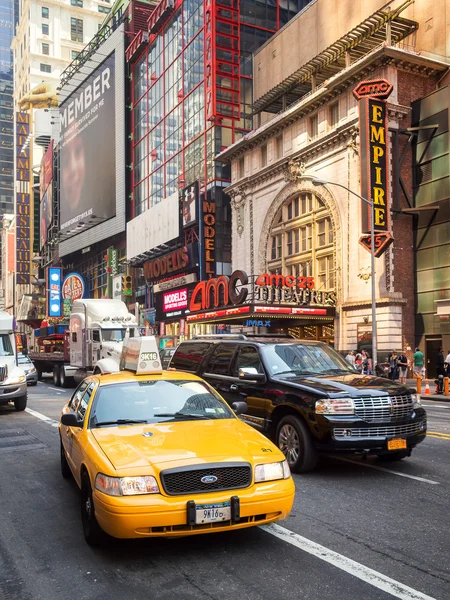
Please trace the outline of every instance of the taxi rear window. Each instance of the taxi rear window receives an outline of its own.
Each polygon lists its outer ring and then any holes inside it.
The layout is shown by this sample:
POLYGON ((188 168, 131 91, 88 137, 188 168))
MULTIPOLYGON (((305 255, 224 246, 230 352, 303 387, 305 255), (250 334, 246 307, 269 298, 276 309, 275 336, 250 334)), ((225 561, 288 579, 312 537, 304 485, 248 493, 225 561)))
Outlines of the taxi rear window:
POLYGON ((98 389, 90 415, 90 428, 137 423, 156 423, 166 421, 208 420, 233 418, 233 414, 226 404, 221 400, 201 381, 183 380, 142 380, 103 386, 98 389))

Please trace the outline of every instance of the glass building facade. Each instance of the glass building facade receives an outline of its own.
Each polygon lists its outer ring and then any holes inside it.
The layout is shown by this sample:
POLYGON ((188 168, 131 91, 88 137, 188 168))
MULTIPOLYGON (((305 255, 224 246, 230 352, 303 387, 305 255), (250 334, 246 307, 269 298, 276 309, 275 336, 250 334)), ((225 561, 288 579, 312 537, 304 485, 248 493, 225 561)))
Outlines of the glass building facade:
POLYGON ((252 54, 280 28, 312 0, 240 0, 177 0, 172 14, 164 21, 151 30, 150 43, 132 64, 133 184, 132 217, 136 217, 188 184, 198 181, 201 193, 215 201, 218 208, 218 247, 222 252, 217 264, 231 264, 231 244, 229 204, 223 190, 230 181, 229 166, 214 160, 215 156, 252 129, 252 54))

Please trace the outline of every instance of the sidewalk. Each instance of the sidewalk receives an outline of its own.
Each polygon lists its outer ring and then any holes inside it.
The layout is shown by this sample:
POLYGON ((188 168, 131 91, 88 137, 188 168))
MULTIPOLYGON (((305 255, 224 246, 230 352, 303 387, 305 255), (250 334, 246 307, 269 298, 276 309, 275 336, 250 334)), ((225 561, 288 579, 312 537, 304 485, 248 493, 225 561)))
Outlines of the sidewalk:
MULTIPOLYGON (((421 399, 425 400, 445 402, 450 402, 450 396, 446 396, 442 394, 435 394, 434 391, 436 387, 434 380, 430 380, 422 379, 421 395, 421 399), (426 381, 428 381, 430 389, 430 395, 425 395, 424 392, 426 384, 426 381)), ((417 383, 415 378, 413 379, 407 379, 407 386, 416 389, 416 385, 417 383)))

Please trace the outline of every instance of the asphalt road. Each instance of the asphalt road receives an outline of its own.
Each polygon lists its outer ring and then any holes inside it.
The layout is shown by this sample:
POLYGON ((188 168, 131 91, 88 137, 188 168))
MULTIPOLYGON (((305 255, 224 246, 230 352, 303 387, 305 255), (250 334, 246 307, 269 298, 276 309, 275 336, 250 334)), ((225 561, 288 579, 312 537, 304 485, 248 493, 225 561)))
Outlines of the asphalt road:
POLYGON ((74 482, 62 480, 59 472, 58 433, 56 424, 61 408, 72 392, 46 382, 29 389, 29 412, 15 413, 13 408, 0 407, 0 600, 7 600, 139 600, 144 599, 169 600, 275 600, 385 600, 396 598, 407 600, 450 600, 450 404, 426 401, 431 434, 407 460, 387 466, 374 460, 347 461, 324 457, 315 472, 295 477, 297 490, 294 508, 290 517, 277 525, 229 533, 168 540, 113 541, 106 549, 91 549, 85 544, 80 523, 78 491, 74 482))

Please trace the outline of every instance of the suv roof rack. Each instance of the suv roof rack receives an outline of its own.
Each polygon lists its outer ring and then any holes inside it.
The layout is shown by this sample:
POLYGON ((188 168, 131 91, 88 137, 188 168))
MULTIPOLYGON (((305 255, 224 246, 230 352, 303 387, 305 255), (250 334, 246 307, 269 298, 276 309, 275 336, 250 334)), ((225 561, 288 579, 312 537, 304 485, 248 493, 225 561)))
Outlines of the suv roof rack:
POLYGON ((242 334, 200 334, 202 335, 197 335, 193 336, 192 340, 201 339, 237 339, 244 340, 248 339, 246 335, 242 334))
POLYGON ((264 333, 254 333, 250 334, 246 334, 246 338, 265 338, 272 339, 270 338, 285 339, 298 339, 296 338, 292 334, 288 334, 264 333))

